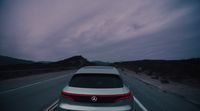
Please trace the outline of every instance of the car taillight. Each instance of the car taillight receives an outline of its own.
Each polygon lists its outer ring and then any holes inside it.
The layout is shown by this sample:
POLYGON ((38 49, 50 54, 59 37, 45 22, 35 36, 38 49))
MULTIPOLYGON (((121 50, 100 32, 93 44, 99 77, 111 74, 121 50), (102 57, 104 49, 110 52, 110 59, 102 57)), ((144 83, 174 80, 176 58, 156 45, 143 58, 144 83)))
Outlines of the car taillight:
POLYGON ((73 99, 73 98, 65 92, 61 91, 61 94, 60 95, 65 98, 68 99, 74 100, 73 99))
POLYGON ((126 99, 130 98, 134 97, 133 96, 132 92, 130 92, 128 93, 119 95, 118 98, 113 102, 115 102, 126 99))
POLYGON ((61 96, 67 99, 70 99, 77 102, 92 102, 91 100, 94 95, 98 100, 94 103, 114 103, 119 101, 122 100, 130 98, 132 98, 133 94, 130 92, 123 94, 109 94, 107 95, 103 94, 105 95, 97 94, 78 94, 66 92, 62 91, 61 94, 61 96))

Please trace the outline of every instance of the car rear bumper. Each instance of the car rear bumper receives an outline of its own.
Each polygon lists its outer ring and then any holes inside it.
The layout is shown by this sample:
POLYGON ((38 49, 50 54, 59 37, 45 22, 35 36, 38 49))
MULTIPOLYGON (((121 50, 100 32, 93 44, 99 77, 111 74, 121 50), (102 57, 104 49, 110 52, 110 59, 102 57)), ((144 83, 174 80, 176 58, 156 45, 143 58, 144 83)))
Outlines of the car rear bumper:
POLYGON ((132 111, 132 107, 129 105, 117 106, 103 107, 97 106, 99 107, 95 106, 86 106, 74 105, 63 103, 62 103, 58 105, 59 109, 59 110, 64 111, 132 111))

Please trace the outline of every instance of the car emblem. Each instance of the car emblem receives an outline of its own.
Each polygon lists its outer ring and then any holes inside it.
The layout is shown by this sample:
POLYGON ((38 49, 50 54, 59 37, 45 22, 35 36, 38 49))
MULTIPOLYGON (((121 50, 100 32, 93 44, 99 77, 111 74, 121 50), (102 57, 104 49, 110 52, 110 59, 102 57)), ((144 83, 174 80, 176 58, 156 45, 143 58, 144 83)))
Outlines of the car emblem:
POLYGON ((96 96, 92 96, 91 98, 92 102, 96 102, 97 101, 97 97, 96 96))

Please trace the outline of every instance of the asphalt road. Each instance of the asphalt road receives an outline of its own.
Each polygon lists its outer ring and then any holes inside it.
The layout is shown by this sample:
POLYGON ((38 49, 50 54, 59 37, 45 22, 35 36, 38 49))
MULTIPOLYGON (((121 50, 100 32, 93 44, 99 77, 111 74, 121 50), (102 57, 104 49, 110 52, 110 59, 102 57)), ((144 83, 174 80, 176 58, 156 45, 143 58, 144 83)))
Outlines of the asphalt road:
MULTIPOLYGON (((45 74, 37 76, 33 76, 16 79, 11 80, 3 81, 0 82, 0 111, 42 111, 49 106, 58 99, 60 92, 65 85, 66 87, 66 85, 71 77, 75 71, 76 70, 71 70, 69 71, 55 72, 53 73, 45 74)), ((134 94, 134 95, 141 104, 142 105, 149 111, 200 111, 200 107, 191 103, 187 101, 181 97, 168 93, 161 91, 155 87, 148 85, 126 73, 127 72, 121 72, 124 80, 127 85, 133 90, 134 94)), ((136 107, 137 111, 142 111, 141 106, 137 104, 136 103, 136 107)))
POLYGON ((45 109, 49 105, 53 102, 58 99, 60 92, 62 89, 68 82, 71 76, 74 71, 64 71, 62 72, 55 72, 53 73, 36 76, 26 77, 18 79, 11 80, 0 82, 0 111, 41 111, 45 109))
POLYGON ((173 93, 164 92, 156 87, 154 86, 152 86, 143 82, 142 81, 135 78, 130 74, 126 72, 121 72, 124 80, 128 85, 134 93, 134 96, 137 97, 140 102, 145 106, 148 111, 200 111, 200 106, 197 105, 190 102, 186 100, 182 97, 177 95, 171 94, 173 93))

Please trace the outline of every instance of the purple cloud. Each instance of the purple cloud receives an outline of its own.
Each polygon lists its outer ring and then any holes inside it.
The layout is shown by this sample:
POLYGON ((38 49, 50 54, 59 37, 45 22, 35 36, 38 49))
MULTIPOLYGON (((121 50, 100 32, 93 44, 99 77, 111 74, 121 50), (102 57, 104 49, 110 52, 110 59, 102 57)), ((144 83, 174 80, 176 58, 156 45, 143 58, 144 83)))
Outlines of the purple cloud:
POLYGON ((43 60, 57 60, 76 55, 82 55, 91 60, 118 61, 125 60, 150 59, 178 59, 196 57, 200 57, 199 37, 200 33, 200 18, 198 15, 200 8, 200 2, 197 0, 190 1, 170 0, 161 1, 157 0, 150 1, 146 0, 83 0, 78 1, 76 0, 34 0, 30 1, 24 0, 17 0, 15 1, 8 0, 1 2, 0 13, 1 16, 0 21, 1 24, 0 29, 0 54, 10 56, 38 61, 43 60))

